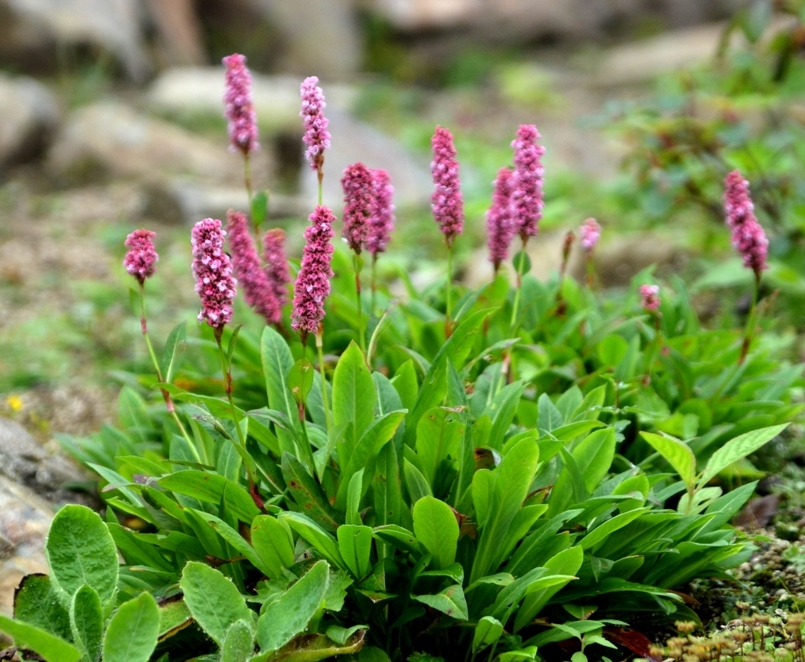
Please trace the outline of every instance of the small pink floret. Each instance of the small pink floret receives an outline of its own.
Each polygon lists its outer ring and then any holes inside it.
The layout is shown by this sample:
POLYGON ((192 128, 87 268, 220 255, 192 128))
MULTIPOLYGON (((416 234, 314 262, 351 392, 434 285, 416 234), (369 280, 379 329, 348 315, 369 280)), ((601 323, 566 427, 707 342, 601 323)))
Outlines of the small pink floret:
POLYGON ((513 143, 515 171, 512 195, 512 215, 516 233, 519 234, 524 243, 531 237, 537 235, 544 205, 543 196, 544 169, 541 160, 546 149, 537 143, 541 136, 534 125, 520 125, 513 143))
POLYGON ((514 227, 511 215, 511 200, 513 172, 511 168, 505 167, 499 170, 494 185, 492 204, 486 215, 487 242, 490 260, 497 270, 502 261, 508 257, 510 245, 514 235, 514 227))
POLYGON ((288 291, 287 286, 290 281, 290 277, 287 258, 284 246, 285 240, 285 232, 279 228, 268 230, 264 236, 263 241, 264 247, 263 256, 265 264, 265 273, 280 308, 284 307, 288 299, 288 291))
POLYGON ((304 336, 318 333, 325 315, 324 303, 330 292, 330 279, 333 274, 331 267, 333 248, 331 241, 334 235, 333 226, 337 219, 329 208, 319 205, 309 217, 311 224, 305 231, 306 244, 304 248, 300 269, 295 282, 292 318, 292 328, 304 336))
POLYGON ((580 232, 580 243, 585 252, 589 254, 592 252, 599 240, 601 235, 601 227, 595 218, 588 218, 581 227, 580 232))
POLYGON ((229 257, 224 250, 224 239, 226 234, 220 220, 208 218, 196 223, 192 230, 191 239, 193 256, 192 269, 196 283, 195 290, 200 297, 202 307, 198 316, 199 322, 203 321, 218 332, 231 320, 233 313, 232 303, 236 293, 236 280, 232 274, 233 270, 229 257))
POLYGON ((382 169, 371 169, 374 202, 372 215, 370 219, 368 236, 366 242, 366 250, 375 257, 379 253, 385 251, 391 237, 395 222, 393 198, 394 190, 389 173, 382 169))
POLYGON ((374 207, 375 203, 371 171, 363 163, 355 163, 346 168, 341 179, 342 188, 344 193, 343 230, 343 238, 354 252, 360 253, 369 236, 369 222, 374 213, 374 207))
POLYGON ((753 270, 755 275, 758 280, 763 270, 767 269, 768 240, 754 213, 754 206, 750 196, 749 183, 737 169, 728 174, 725 180, 725 188, 723 197, 726 223, 732 232, 732 244, 742 257, 744 266, 753 270))
POLYGON ((328 130, 328 121, 323 112, 326 105, 322 89, 318 84, 318 78, 313 76, 305 79, 301 85, 300 93, 302 101, 300 115, 304 121, 305 134, 303 140, 307 147, 305 155, 313 170, 319 169, 323 162, 324 151, 330 147, 331 136, 328 130))
POLYGON ((641 304, 644 309, 648 311, 656 311, 659 309, 661 301, 659 296, 660 288, 658 285, 648 284, 644 284, 639 287, 639 292, 641 299, 641 304))
POLYGON ((228 121, 228 130, 231 148, 240 151, 245 155, 258 148, 258 130, 252 95, 252 79, 246 64, 246 57, 236 53, 223 58, 223 63, 226 67, 225 83, 226 87, 224 96, 225 110, 225 116, 228 121))
POLYGON ((455 236, 460 235, 463 231, 464 214, 459 175, 459 166, 453 137, 450 131, 437 125, 432 141, 433 159, 431 163, 431 169, 434 186, 434 191, 431 198, 433 216, 445 237, 447 243, 450 247, 455 236))

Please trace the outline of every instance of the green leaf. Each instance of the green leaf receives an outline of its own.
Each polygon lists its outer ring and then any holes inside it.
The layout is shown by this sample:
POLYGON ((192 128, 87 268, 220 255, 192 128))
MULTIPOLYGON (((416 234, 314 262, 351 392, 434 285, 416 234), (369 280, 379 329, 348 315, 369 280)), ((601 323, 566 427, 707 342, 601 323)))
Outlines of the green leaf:
POLYGON ((583 550, 590 550, 603 543, 609 535, 622 528, 650 510, 649 508, 638 508, 620 514, 607 520, 598 526, 581 539, 580 544, 583 550))
POLYGON ((491 616, 485 616, 481 618, 476 626, 473 638, 472 647, 473 653, 477 653, 487 647, 495 643, 500 637, 503 631, 503 626, 498 619, 491 616))
POLYGON ((360 504, 363 492, 363 479, 364 469, 361 469, 352 476, 349 482, 347 497, 347 506, 345 515, 347 524, 356 525, 362 524, 360 509, 360 504))
POLYGON ((73 596, 70 607, 70 620, 74 643, 82 649, 88 662, 97 662, 101 657, 104 625, 104 618, 100 599, 97 592, 88 585, 83 585, 73 596))
POLYGON ((305 630, 323 603, 329 579, 329 568, 327 562, 319 561, 299 580, 279 598, 269 606, 258 620, 257 629, 257 637, 262 653, 278 650, 305 630))
POLYGON ((431 496, 425 496, 415 503, 413 510, 414 533, 417 539, 432 557, 434 565, 438 568, 445 568, 455 562, 459 530, 457 521, 452 509, 445 503, 431 496))
POLYGON ((227 632, 221 650, 221 662, 248 662, 254 653, 254 636, 253 627, 250 621, 243 620, 239 620, 232 625, 227 632))
POLYGON ((332 625, 327 628, 326 635, 333 641, 340 645, 346 645, 349 640, 354 634, 360 630, 365 630, 369 628, 365 625, 356 625, 349 628, 344 628, 336 625, 332 625))
POLYGON ((433 495, 430 485, 427 480, 417 467, 406 458, 403 458, 403 472, 410 502, 415 504, 424 497, 433 495))
POLYGON ((675 470, 689 488, 693 486, 696 480, 696 459, 694 453, 687 444, 674 438, 647 432, 640 432, 643 437, 675 470))
POLYGON ((741 435, 729 441, 712 455, 699 479, 699 485, 703 486, 719 473, 735 462, 744 458, 757 450, 780 434, 789 424, 783 424, 752 431, 741 435))
POLYGON ((371 553, 373 534, 372 528, 364 525, 343 525, 338 528, 337 535, 339 550, 345 563, 356 579, 360 580, 370 571, 371 567, 370 559, 371 553))
POLYGON ((282 455, 281 466, 282 473, 289 491, 297 505, 313 520, 330 531, 335 531, 338 525, 335 513, 319 483, 310 475, 302 464, 294 455, 287 452, 282 455))
POLYGON ((436 594, 426 595, 412 595, 413 599, 427 605, 452 617, 458 620, 468 620, 468 614, 467 605, 463 590, 460 585, 453 585, 436 594))
POLYGON ((252 224, 259 229, 263 224, 268 214, 269 192, 266 190, 261 190, 254 194, 251 201, 251 216, 252 224))
POLYGON ((288 374, 287 381, 292 394, 297 403, 305 403, 314 381, 314 375, 315 371, 310 361, 304 358, 296 362, 288 374))
POLYGON ((13 620, 0 613, 0 631, 12 637, 18 647, 29 649, 33 651, 48 662, 79 662, 82 653, 74 646, 35 626, 13 620))
POLYGON ((287 522, 279 520, 270 515, 260 515, 253 520, 251 528, 251 537, 252 545, 267 569, 269 578, 281 577, 284 569, 289 568, 294 564, 294 547, 292 533, 287 522))
POLYGON ((417 455, 421 458, 423 474, 433 489, 437 472, 442 462, 455 462, 458 458, 461 440, 465 432, 465 424, 461 415, 451 410, 439 407, 430 410, 424 414, 417 424, 416 447, 417 455))
POLYGON ((345 423, 353 423, 352 439, 347 441, 351 448, 355 447, 358 441, 374 420, 374 411, 377 399, 377 395, 373 381, 364 356, 357 344, 352 341, 346 351, 341 355, 333 375, 333 422, 336 426, 345 423))
POLYGON ((58 599, 57 592, 47 575, 26 575, 22 580, 19 587, 14 596, 14 619, 47 631, 56 636, 66 640, 70 639, 71 633, 69 614, 58 599))
POLYGON ((200 511, 195 511, 197 516, 203 520, 240 554, 246 558, 250 563, 267 576, 271 576, 271 569, 263 563, 262 559, 253 547, 234 529, 221 519, 211 514, 200 511))
POLYGON ((119 562, 114 541, 105 524, 95 512, 84 506, 71 504, 63 507, 54 517, 45 546, 45 551, 51 571, 51 581, 70 596, 74 595, 85 583, 95 589, 104 605, 111 601, 117 589, 119 562))
POLYGON ((516 272, 522 275, 530 273, 532 265, 530 257, 526 250, 520 250, 513 256, 512 261, 513 266, 516 272))
POLYGON ((579 546, 574 546, 560 552, 545 563, 545 568, 554 575, 563 575, 567 577, 548 587, 529 592, 516 616, 514 630, 516 632, 523 628, 540 612, 550 599, 554 595, 564 586, 572 580, 572 576, 578 572, 582 564, 584 556, 583 549, 579 546))
POLYGON ((244 598, 233 583, 219 571, 203 563, 191 561, 185 565, 180 582, 186 604, 197 623, 220 647, 223 643, 227 632, 232 624, 242 619, 251 622, 251 611, 247 606, 244 598))
POLYGON ((111 620, 105 634, 103 644, 103 662, 148 662, 158 642, 159 626, 159 612, 156 602, 150 593, 142 593, 140 596, 121 605, 111 620))
POLYGON ((549 432, 562 426, 564 422, 562 415, 558 408, 554 404, 546 393, 542 393, 538 400, 538 428, 541 432, 549 432))
POLYGON ((300 513, 286 512, 280 514, 279 521, 285 521, 322 556, 333 565, 346 571, 347 567, 342 558, 335 538, 311 519, 300 513))
POLYGON ((123 386, 118 398, 118 415, 120 426, 130 436, 140 442, 150 442, 149 435, 151 427, 150 420, 145 401, 135 390, 128 386, 123 386))
POLYGON ((172 382, 184 358, 186 347, 186 320, 177 325, 171 330, 164 348, 161 363, 161 371, 163 381, 168 383, 172 382))
MULTIPOLYGON (((269 408, 284 413, 292 429, 299 426, 297 408, 287 382, 287 376, 294 364, 293 356, 284 338, 270 326, 266 326, 263 331, 261 339, 261 356, 269 408)), ((294 444, 288 431, 277 427, 276 432, 282 451, 294 452, 294 444)))

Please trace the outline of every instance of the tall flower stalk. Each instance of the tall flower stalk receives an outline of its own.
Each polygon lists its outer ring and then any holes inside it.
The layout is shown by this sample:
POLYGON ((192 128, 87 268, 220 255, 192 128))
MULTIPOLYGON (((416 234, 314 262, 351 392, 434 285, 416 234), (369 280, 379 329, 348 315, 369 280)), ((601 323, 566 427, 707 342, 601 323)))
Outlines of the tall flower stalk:
POLYGON ((311 224, 304 232, 306 242, 299 272, 295 283, 292 318, 292 328, 299 333, 304 348, 310 333, 315 335, 321 375, 322 397, 328 431, 331 426, 330 413, 324 369, 323 348, 323 322, 325 314, 324 303, 330 292, 330 279, 333 275, 331 264, 333 249, 331 242, 334 235, 333 226, 337 218, 330 209, 319 205, 309 217, 311 224))
POLYGON ((493 265, 495 276, 498 273, 501 263, 508 258, 510 246, 515 232, 511 212, 512 177, 513 173, 512 168, 504 167, 499 170, 495 180, 492 200, 492 204, 486 214, 487 243, 490 261, 493 265))
POLYGON ((450 131, 438 125, 432 139, 433 159, 431 163, 431 169, 434 186, 434 191, 431 197, 431 205, 434 218, 444 236, 448 252, 447 267, 446 318, 445 327, 449 336, 452 329, 452 278, 453 244, 455 237, 463 232, 464 213, 459 174, 459 166, 453 137, 450 131))
POLYGON ((379 254, 385 251, 390 240, 395 221, 393 198, 394 190, 389 173, 383 169, 373 169, 371 172, 374 203, 372 207, 372 214, 370 218, 368 235, 366 242, 366 249, 372 255, 371 276, 371 312, 374 313, 376 296, 377 280, 376 266, 379 254))
MULTIPOLYGON (((233 313, 233 301, 236 294, 236 280, 233 275, 233 268, 229 257, 224 250, 225 233, 220 220, 208 218, 196 223, 192 230, 191 239, 193 257, 192 270, 196 283, 195 290, 201 301, 201 309, 197 317, 198 321, 207 323, 212 329, 217 344, 224 382, 225 391, 230 407, 238 441, 238 449, 242 457, 247 456, 246 443, 240 423, 238 411, 234 404, 231 368, 228 356, 232 353, 225 352, 221 342, 225 325, 231 321, 233 313)), ((244 462, 248 477, 250 494, 258 508, 263 509, 264 505, 258 491, 254 468, 250 462, 244 462)))
POLYGON ((291 282, 285 248, 285 232, 279 228, 275 228, 268 231, 263 237, 263 257, 265 265, 264 270, 280 311, 286 305, 288 298, 287 286, 291 282))
MULTIPOLYGON (((141 229, 135 231, 128 235, 124 243, 128 249, 123 263, 127 272, 134 277, 138 284, 137 290, 140 314, 141 331, 145 341, 158 381, 164 383, 165 379, 148 331, 145 304, 145 281, 155 273, 155 265, 159 258, 152 241, 157 234, 152 231, 141 229)), ((165 388, 159 388, 168 412, 195 455, 197 460, 201 461, 195 446, 190 440, 189 436, 177 413, 170 394, 165 388)))
POLYGON ((361 290, 361 275, 362 263, 361 252, 369 237, 370 221, 374 211, 374 194, 373 179, 370 171, 363 163, 355 163, 344 170, 341 181, 344 196, 343 231, 343 238, 353 252, 353 264, 355 275, 355 287, 356 293, 358 338, 361 349, 365 351, 365 331, 363 327, 363 316, 361 290))
POLYGON ((301 85, 300 94, 302 100, 300 116, 303 118, 305 131, 303 140, 307 147, 305 156, 313 170, 317 172, 318 182, 318 206, 323 205, 323 175, 324 153, 330 146, 331 137, 328 128, 328 121, 323 112, 326 105, 322 88, 318 86, 318 78, 314 76, 305 79, 301 85))
POLYGON ((534 125, 520 125, 515 138, 511 145, 514 150, 514 160, 515 168, 513 178, 511 198, 511 215, 515 234, 519 234, 522 244, 522 248, 517 265, 517 285, 512 312, 511 329, 514 330, 518 314, 523 272, 526 261, 526 252, 528 240, 538 234, 544 204, 543 195, 544 170, 541 160, 545 150, 537 141, 542 138, 534 125))
POLYGON ((571 249, 576 237, 575 233, 570 229, 565 235, 562 250, 562 258, 561 262, 556 300, 557 308, 557 315, 563 316, 566 310, 566 302, 564 298, 563 291, 564 283, 569 262, 569 258, 571 249))
POLYGON ((731 229, 733 246, 742 257, 744 266, 752 270, 754 277, 754 284, 751 310, 748 316, 742 347, 739 359, 739 364, 743 363, 749 350, 757 321, 762 272, 767 269, 768 240, 762 227, 754 214, 754 205, 751 199, 748 182, 737 169, 727 174, 723 198, 726 224, 731 229))
MULTIPOLYGON (((244 178, 250 209, 252 202, 252 185, 251 176, 250 153, 259 147, 256 114, 253 103, 251 74, 246 66, 246 57, 240 54, 235 53, 222 59, 226 68, 224 104, 225 104, 225 117, 228 121, 228 130, 230 141, 230 148, 235 151, 240 151, 244 158, 244 178)), ((255 227, 255 232, 259 232, 259 228, 255 227)))

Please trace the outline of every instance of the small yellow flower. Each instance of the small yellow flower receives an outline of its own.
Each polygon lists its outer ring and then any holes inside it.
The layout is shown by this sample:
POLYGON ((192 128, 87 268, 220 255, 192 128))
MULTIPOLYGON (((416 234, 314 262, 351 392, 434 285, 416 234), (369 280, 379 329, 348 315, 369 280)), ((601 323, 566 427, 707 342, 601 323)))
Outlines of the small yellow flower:
POLYGON ((14 412, 20 412, 23 408, 23 404, 22 400, 19 396, 13 395, 9 395, 6 400, 8 407, 14 412))

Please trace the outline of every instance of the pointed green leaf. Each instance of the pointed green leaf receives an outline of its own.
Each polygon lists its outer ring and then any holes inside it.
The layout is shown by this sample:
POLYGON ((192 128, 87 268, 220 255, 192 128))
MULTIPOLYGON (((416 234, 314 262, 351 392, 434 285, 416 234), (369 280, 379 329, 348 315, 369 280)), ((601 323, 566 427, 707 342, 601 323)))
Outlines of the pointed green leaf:
POLYGON ((500 621, 491 616, 486 616, 481 618, 476 626, 472 644, 472 652, 476 653, 493 644, 499 639, 503 631, 503 626, 500 621))
POLYGON ((340 358, 333 375, 333 424, 338 425, 344 423, 354 423, 354 439, 352 443, 353 447, 374 420, 374 412, 377 396, 373 381, 364 356, 358 345, 352 342, 340 358))
POLYGON ((294 562, 294 547, 292 534, 289 526, 286 522, 278 520, 270 515, 260 515, 253 520, 251 528, 251 537, 252 545, 266 567, 270 578, 282 577, 283 569, 290 568, 294 562))
POLYGON ((161 371, 163 381, 168 383, 172 382, 184 358, 186 347, 186 321, 183 321, 174 327, 170 333, 164 348, 161 363, 161 371))
POLYGON ((439 407, 427 411, 417 423, 416 444, 417 455, 421 458, 423 474, 433 489, 437 471, 442 462, 448 462, 455 463, 458 459, 461 440, 465 432, 465 425, 462 415, 445 408, 439 407))
POLYGON ((142 593, 140 596, 121 605, 111 620, 105 634, 103 642, 103 662, 148 662, 158 642, 159 626, 159 612, 156 602, 150 593, 142 593))
POLYGON ((784 424, 756 430, 743 434, 729 441, 713 454, 707 464, 699 480, 699 486, 707 484, 712 478, 732 464, 744 458, 757 450, 780 434, 789 424, 784 424))
POLYGON ((335 512, 329 502, 321 486, 307 471, 300 461, 292 454, 285 452, 282 457, 281 466, 283 477, 294 500, 301 510, 313 520, 329 531, 335 531, 338 525, 335 512))
POLYGON ((436 568, 445 568, 455 562, 459 529, 457 521, 452 509, 445 503, 431 496, 425 496, 417 501, 413 509, 414 533, 417 539, 432 557, 436 568))
POLYGON ((0 631, 12 637, 15 643, 19 647, 32 650, 48 662, 79 662, 82 653, 74 646, 35 626, 13 620, 0 613, 0 631))
POLYGON ((335 538, 315 522, 303 514, 290 512, 280 513, 280 519, 285 521, 325 559, 338 568, 346 570, 347 566, 342 558, 335 538))
POLYGON ((647 432, 640 432, 643 437, 674 469, 689 488, 695 484, 696 460, 694 453, 687 444, 674 438, 647 432))
POLYGON ((345 563, 356 579, 360 580, 371 570, 371 554, 373 531, 371 527, 360 525, 343 525, 338 528, 337 535, 339 550, 345 563))
POLYGON ((69 640, 71 636, 71 632, 69 614, 58 599, 57 592, 47 575, 36 574, 24 576, 14 597, 14 619, 42 629, 62 639, 69 640))
POLYGON ((74 643, 82 649, 88 662, 98 662, 101 656, 104 625, 104 618, 100 599, 96 591, 88 585, 83 585, 73 596, 70 608, 70 620, 74 643))
POLYGON ((254 633, 251 621, 239 620, 232 625, 227 632, 221 650, 221 662, 248 662, 254 653, 254 633))
POLYGON ((468 614, 467 605, 463 590, 460 585, 453 585, 436 594, 426 595, 412 595, 413 599, 429 606, 448 615, 457 620, 468 620, 468 614))

